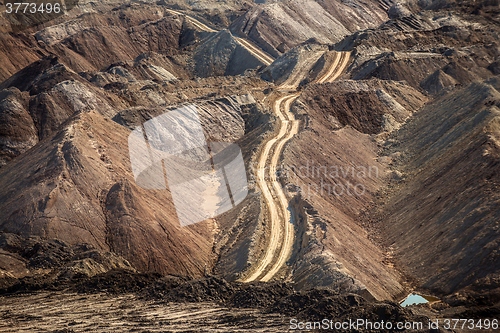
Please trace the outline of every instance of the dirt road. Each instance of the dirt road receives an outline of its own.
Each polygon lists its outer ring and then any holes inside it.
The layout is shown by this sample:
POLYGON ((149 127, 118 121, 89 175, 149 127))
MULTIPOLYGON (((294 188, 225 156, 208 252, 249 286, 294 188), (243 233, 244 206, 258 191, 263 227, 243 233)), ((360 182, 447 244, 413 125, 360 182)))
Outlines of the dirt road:
MULTIPOLYGON (((271 280, 282 268, 290 256, 294 241, 294 228, 288 201, 277 178, 276 171, 285 144, 298 132, 299 124, 290 110, 290 106, 301 93, 294 91, 301 80, 307 76, 309 70, 323 53, 316 53, 304 64, 303 69, 298 69, 293 76, 278 88, 286 93, 274 101, 273 110, 280 120, 280 127, 277 135, 266 143, 258 162, 257 173, 257 183, 261 190, 268 210, 269 222, 269 236, 264 255, 255 266, 250 268, 248 275, 239 281, 245 282, 260 281, 265 282, 271 280)), ((331 65, 321 77, 315 83, 323 83, 332 82, 340 76, 349 62, 350 52, 337 52, 331 65)), ((236 41, 266 65, 270 65, 275 59, 261 50, 250 42, 242 38, 235 37, 236 41)), ((175 10, 167 10, 178 15, 185 15, 190 22, 201 30, 209 32, 218 32, 193 18, 175 10)))
POLYGON ((289 256, 293 243, 293 226, 291 223, 291 216, 288 207, 288 201, 276 176, 276 171, 280 156, 284 146, 298 131, 299 122, 294 117, 290 110, 290 105, 299 95, 297 92, 292 94, 288 94, 276 100, 273 107, 274 111, 280 120, 280 127, 278 135, 267 142, 259 159, 257 171, 257 182, 261 190, 268 209, 270 228, 269 242, 264 256, 254 269, 251 275, 242 280, 243 282, 260 281, 269 281, 279 270, 283 265, 289 256))
MULTIPOLYGON (((239 44, 256 57, 261 61, 268 67, 275 59, 271 56, 263 51, 258 47, 251 42, 243 38, 238 37, 234 36, 235 40, 239 44)), ((167 9, 167 12, 178 15, 182 15, 186 17, 186 19, 199 29, 206 32, 211 32, 216 33, 218 31, 209 27, 203 23, 196 19, 190 16, 178 11, 167 9)))
POLYGON ((263 51, 248 40, 238 37, 234 37, 237 42, 251 53, 261 61, 267 66, 269 66, 275 59, 271 56, 263 51))
MULTIPOLYGON (((279 97, 274 103, 273 110, 280 120, 280 127, 277 135, 266 143, 258 162, 257 177, 257 183, 261 189, 268 210, 269 222, 270 226, 268 243, 262 259, 250 270, 250 274, 240 281, 244 282, 259 281, 267 282, 277 275, 288 259, 292 251, 294 240, 294 226, 288 201, 277 178, 276 172, 284 146, 298 132, 299 122, 290 110, 292 103, 300 96, 300 92, 287 92, 284 96, 279 97)), ((321 83, 332 82, 340 76, 348 64, 350 53, 346 52, 338 52, 329 68, 315 83, 321 83)), ((289 89, 288 80, 279 88, 283 90, 289 89)), ((309 71, 300 71, 304 76, 309 71)))
POLYGON ((350 58, 350 52, 336 52, 334 59, 328 70, 318 79, 315 81, 318 83, 326 83, 335 81, 343 72, 349 62, 350 58))

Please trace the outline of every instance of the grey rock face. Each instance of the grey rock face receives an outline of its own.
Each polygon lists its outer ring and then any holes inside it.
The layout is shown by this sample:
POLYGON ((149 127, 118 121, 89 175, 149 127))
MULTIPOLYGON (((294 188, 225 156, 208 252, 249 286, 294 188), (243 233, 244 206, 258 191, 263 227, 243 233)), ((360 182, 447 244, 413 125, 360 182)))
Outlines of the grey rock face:
POLYGON ((38 141, 37 131, 32 119, 26 109, 27 99, 27 94, 23 94, 16 87, 0 91, 0 167, 4 165, 9 161, 26 151, 35 145, 38 141))

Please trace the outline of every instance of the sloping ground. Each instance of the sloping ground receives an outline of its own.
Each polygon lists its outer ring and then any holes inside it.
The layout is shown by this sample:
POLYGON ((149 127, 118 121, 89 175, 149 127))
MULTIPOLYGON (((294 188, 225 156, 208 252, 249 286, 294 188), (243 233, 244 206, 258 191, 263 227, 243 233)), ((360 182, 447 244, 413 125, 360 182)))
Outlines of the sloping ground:
POLYGON ((35 236, 24 238, 17 235, 1 232, 0 237, 0 289, 14 291, 31 282, 35 281, 39 278, 45 281, 40 284, 59 283, 80 277, 90 277, 116 269, 126 270, 130 272, 135 271, 126 260, 110 252, 98 250, 87 244, 80 244, 71 246, 60 240, 55 239, 45 240, 35 236))
POLYGON ((243 74, 248 69, 253 69, 264 65, 264 62, 254 55, 241 45, 237 41, 228 30, 224 30, 217 33, 213 36, 205 40, 195 51, 193 57, 195 64, 195 75, 202 77, 243 74))
POLYGON ((22 68, 37 60, 40 56, 37 52, 36 48, 34 48, 35 43, 27 38, 18 38, 0 30, 0 63, 2 64, 0 67, 0 82, 1 82, 8 78, 22 68))
POLYGON ((150 301, 141 299, 134 294, 114 295, 101 294, 83 295, 72 293, 42 293, 37 295, 8 297, 3 299, 8 306, 1 308, 3 314, 9 313, 3 316, 0 326, 0 332, 10 332, 14 329, 18 332, 33 332, 42 330, 52 332, 62 332, 66 330, 72 332, 85 330, 100 333, 110 332, 110 330, 118 330, 122 332, 165 332, 166 328, 170 332, 185 332, 189 331, 206 332, 255 332, 282 332, 287 329, 289 319, 279 314, 267 314, 257 309, 230 309, 215 303, 174 303, 166 304, 160 301, 150 301), (60 313, 59 309, 64 309, 64 315, 60 313), (10 311, 16 309, 14 313, 10 311))
POLYGON ((164 78, 155 82, 148 79, 153 73, 148 69, 165 59, 160 55, 142 55, 135 62, 113 65, 103 72, 91 72, 78 75, 54 57, 45 58, 27 67, 2 84, 1 98, 2 136, 2 167, 0 182, 4 185, 0 201, 2 205, 0 223, 3 231, 18 233, 26 237, 34 235, 47 239, 59 239, 71 245, 82 243, 90 244, 100 251, 110 251, 127 258, 136 269, 191 275, 203 274, 213 264, 212 245, 215 228, 210 222, 194 227, 180 229, 169 193, 164 191, 143 191, 136 186, 131 174, 127 140, 129 130, 111 121, 111 117, 125 126, 132 127, 166 111, 161 105, 196 99, 203 124, 209 138, 215 141, 235 141, 242 136, 245 130, 241 107, 256 107, 253 95, 235 96, 214 100, 214 94, 224 95, 242 91, 242 85, 251 90, 262 91, 263 83, 253 79, 231 79, 181 80, 171 81, 167 71, 158 70, 160 66, 154 67, 164 78))
POLYGON ((153 52, 143 53, 136 58, 129 61, 123 61, 111 64, 106 68, 98 72, 92 71, 86 72, 84 76, 91 82, 96 85, 104 88, 108 84, 119 83, 124 86, 135 81, 149 81, 149 83, 170 82, 174 82, 180 79, 185 79, 189 77, 189 71, 184 68, 180 68, 179 64, 175 63, 170 57, 153 52))
MULTIPOLYGON (((121 63, 130 61, 145 53, 156 53, 165 56, 159 67, 165 67, 173 77, 186 77, 191 76, 188 59, 194 62, 194 73, 202 77, 243 74, 246 69, 253 69, 270 62, 268 56, 263 57, 251 51, 244 40, 237 40, 226 30, 218 32, 196 19, 160 5, 148 4, 129 4, 119 6, 104 14, 93 12, 77 16, 76 18, 50 26, 40 31, 36 32, 35 36, 39 49, 57 55, 76 72, 101 70, 113 63, 121 63), (193 57, 185 51, 195 48, 193 57)), ((161 74, 153 66, 145 69, 157 76, 161 74)))
POLYGON ((238 280, 244 271, 249 268, 256 251, 261 251, 255 247, 255 240, 265 236, 265 229, 261 222, 265 215, 260 190, 257 189, 257 167, 260 150, 255 147, 261 147, 272 133, 275 120, 267 109, 259 104, 242 107, 242 115, 245 120, 245 135, 235 142, 241 147, 247 168, 248 187, 250 192, 245 201, 240 204, 240 209, 236 209, 220 215, 217 220, 220 231, 215 238, 214 251, 218 257, 213 273, 230 281, 238 280))
MULTIPOLYGON (((245 134, 245 124, 240 114, 242 107, 255 107, 255 100, 251 94, 247 95, 222 97, 217 99, 205 100, 200 100, 196 101, 196 107, 198 112, 200 123, 202 124, 207 140, 217 142, 235 142, 245 134)), ((153 109, 143 108, 133 108, 120 111, 112 120, 132 130, 154 117, 163 114, 167 110, 160 108, 153 109)), ((168 109, 174 110, 177 108, 173 106, 168 109)))
POLYGON ((365 1, 354 3, 332 1, 296 0, 288 0, 255 6, 233 23, 230 29, 238 36, 246 36, 268 53, 276 57, 303 42, 313 38, 322 43, 335 43, 351 32, 370 27, 375 27, 387 19, 385 11, 380 7, 376 1, 365 1))
POLYGON ((75 71, 99 70, 114 62, 130 60, 145 52, 151 52, 166 53, 170 55, 176 54, 182 32, 182 17, 172 18, 169 14, 160 12, 153 6, 137 8, 132 6, 121 8, 104 15, 91 14, 47 28, 37 33, 36 37, 42 49, 57 55, 75 71))
POLYGON ((449 75, 444 72, 440 69, 438 70, 421 82, 421 87, 430 94, 434 95, 439 93, 447 89, 455 87, 459 83, 449 75))
MULTIPOLYGON (((59 239, 70 244, 87 243, 101 250, 114 252, 128 259, 136 269, 192 275, 201 274, 212 265, 212 246, 214 226, 209 222, 193 227, 180 229, 170 195, 167 191, 143 191, 136 186, 131 174, 127 140, 129 130, 94 112, 100 111, 123 125, 132 128, 167 110, 155 104, 154 108, 147 103, 134 107, 110 93, 91 86, 82 79, 57 82, 62 78, 56 75, 54 86, 30 98, 30 108, 27 112, 27 95, 12 87, 2 91, 3 103, 14 107, 2 109, 1 114, 5 121, 2 128, 3 142, 2 151, 8 163, 1 169, 0 182, 4 185, 0 201, 2 214, 0 224, 3 231, 18 233, 24 236, 36 235, 44 238, 59 239), (15 133, 10 129, 26 119, 27 129, 18 128, 15 133), (39 139, 43 140, 26 154, 20 154, 33 146, 39 139)), ((214 141, 236 141, 246 132, 241 107, 256 107, 252 94, 197 101, 199 114, 208 138, 214 141)), ((200 93, 190 83, 180 83, 187 84, 185 93, 198 98, 200 93)), ((221 90, 240 91, 238 80, 233 80, 221 90)), ((208 88, 213 94, 212 82, 198 84, 203 95, 208 88)), ((39 85, 27 84, 24 89, 38 90, 39 85)), ((22 82, 21 75, 13 83, 22 82)), ((252 87, 251 79, 245 87, 252 87)), ((55 64, 59 68, 65 68, 60 64, 55 64)))
POLYGON ((2 119, 0 152, 2 161, 0 166, 16 157, 35 145, 38 141, 51 135, 65 121, 75 112, 97 109, 104 114, 111 116, 116 112, 111 105, 118 107, 122 104, 118 102, 116 97, 95 88, 63 64, 59 62, 56 57, 46 57, 30 65, 17 73, 0 85, 0 102, 2 106, 0 113, 2 119))
MULTIPOLYGON (((236 92, 241 92, 243 86, 249 91, 261 90, 264 83, 254 79, 239 78, 235 79, 218 78, 194 81, 174 78, 167 68, 178 73, 163 55, 152 53, 141 55, 133 61, 114 64, 102 72, 88 72, 77 74, 55 56, 46 57, 24 68, 0 85, 0 102, 3 107, 0 112, 2 118, 0 148, 0 166, 14 158, 33 146, 40 140, 50 135, 75 112, 96 110, 110 118, 122 113, 138 113, 142 107, 143 113, 156 114, 162 113, 166 105, 176 105, 194 99, 211 100, 216 93, 221 96, 232 95, 236 92)), ((234 106, 240 102, 230 102, 229 108, 234 106)))
POLYGON ((239 37, 235 37, 236 41, 242 46, 245 48, 267 66, 271 64, 275 59, 272 56, 265 52, 249 40, 239 37))
MULTIPOLYGON (((444 15, 431 11, 423 11, 412 15, 427 25, 419 29, 399 28, 392 25, 386 25, 378 29, 361 31, 347 37, 341 42, 336 45, 336 49, 347 50, 353 50, 353 64, 350 69, 350 77, 354 79, 366 79, 374 77, 386 80, 403 80, 415 88, 422 88, 432 94, 440 93, 443 89, 459 84, 466 85, 475 80, 486 79, 494 74, 494 63, 498 57, 498 28, 482 16, 472 16, 456 11, 451 10, 444 15)), ((399 18, 396 22, 403 20, 399 18)))
POLYGON ((65 21, 59 20, 48 23, 46 27, 39 31, 33 31, 33 36, 20 34, 16 39, 7 32, 0 34, 0 45, 2 45, 0 56, 3 65, 0 69, 0 81, 4 80, 24 67, 45 55, 51 54, 56 55, 75 72, 102 70, 113 63, 130 61, 145 53, 158 53, 169 57, 169 62, 176 77, 186 77, 186 57, 179 48, 207 37, 198 33, 199 29, 187 22, 184 16, 169 13, 166 7, 154 4, 115 4, 107 2, 98 4, 102 10, 83 5, 78 9, 73 10, 65 21))
POLYGON ((378 159, 378 147, 373 137, 363 133, 379 133, 386 129, 381 124, 383 116, 392 117, 401 121, 422 105, 426 98, 408 86, 400 83, 379 81, 339 81, 331 84, 308 86, 294 106, 294 110, 305 123, 305 127, 285 150, 283 164, 283 181, 290 195, 299 194, 298 198, 292 202, 298 211, 297 225, 300 242, 296 245, 294 254, 297 261, 293 268, 294 280, 301 286, 321 285, 332 286, 344 290, 360 292, 364 290, 381 300, 402 297, 403 287, 398 283, 402 280, 379 247, 370 240, 376 237, 364 228, 364 212, 370 208, 376 198, 376 193, 391 176, 385 161, 378 159))
POLYGON ((214 230, 211 221, 193 227, 180 229, 168 191, 145 191, 136 186, 130 168, 127 143, 129 131, 93 112, 78 114, 65 124, 64 128, 32 149, 29 154, 21 156, 1 169, 0 180, 3 189, 0 199, 2 215, 0 222, 2 230, 26 236, 35 235, 47 238, 60 239, 70 244, 87 243, 101 250, 111 251, 129 260, 137 269, 191 275, 202 274, 205 266, 211 264, 211 243, 214 230))
MULTIPOLYGON (((307 90, 303 97, 309 107, 315 110, 323 110, 322 117, 325 121, 325 125, 333 129, 337 129, 346 126, 350 126, 362 133, 371 134, 377 134, 384 131, 392 131, 391 126, 398 126, 403 123, 411 116, 413 111, 418 110, 427 99, 419 92, 403 83, 395 81, 373 80, 343 80, 324 85, 317 84, 307 90)), ((315 122, 314 118, 309 121, 315 122)))
POLYGON ((425 80, 427 76, 446 65, 448 61, 439 54, 423 54, 423 58, 417 53, 400 55, 392 52, 383 54, 375 59, 368 61, 354 71, 352 78, 358 80, 373 78, 388 80, 402 80, 406 81, 415 88, 419 87, 421 81, 425 80))
POLYGON ((198 13, 202 12, 208 12, 208 14, 212 14, 228 12, 231 13, 236 11, 242 8, 248 7, 252 3, 247 0, 229 0, 222 2, 218 0, 207 0, 194 2, 189 0, 165 0, 161 2, 164 3, 175 8, 183 8, 194 11, 198 13))
MULTIPOLYGON (((418 322, 427 323, 428 318, 390 302, 371 302, 358 295, 349 294, 339 295, 330 290, 320 289, 298 292, 286 283, 252 284, 236 284, 212 277, 193 280, 171 276, 163 277, 147 274, 137 274, 121 271, 115 271, 90 278, 77 278, 67 284, 68 289, 63 290, 59 285, 51 285, 53 292, 36 292, 37 286, 29 293, 0 296, 0 332, 11 332, 13 328, 19 332, 48 331, 53 332, 90 330, 94 332, 106 332, 118 330, 125 332, 147 331, 154 332, 280 332, 293 330, 291 319, 307 322, 331 318, 335 322, 344 322, 354 318, 363 318, 372 322, 418 322)), ((430 330, 422 329, 408 332, 427 332, 430 330)), ((343 329, 337 331, 348 333, 353 329, 343 329)))
POLYGON ((324 64, 317 76, 316 82, 321 84, 322 83, 327 83, 335 81, 339 77, 344 74, 344 70, 350 62, 350 52, 337 52, 334 51, 323 54, 317 63, 318 67, 312 69, 312 75, 320 65, 320 64, 324 64))
POLYGON ((21 93, 18 89, 0 90, 0 167, 6 164, 6 163, 35 145, 38 141, 38 133, 32 118, 28 112, 28 93, 21 93))
MULTIPOLYGON (((305 94, 292 108, 303 121, 304 131, 287 146, 281 174, 296 211, 296 242, 290 263, 298 287, 325 286, 340 292, 355 292, 393 300, 403 293, 399 268, 418 285, 443 294, 471 284, 489 288, 498 285, 497 233, 498 207, 498 92, 480 83, 432 104, 397 134, 389 136, 428 100, 416 90, 438 96, 458 86, 498 74, 498 26, 494 8, 480 3, 466 15, 450 11, 411 14, 400 4, 389 9, 392 20, 378 29, 359 32, 330 47, 334 50, 301 58, 292 50, 272 66, 276 80, 288 80, 292 89, 301 82, 305 94), (335 71, 336 53, 343 50, 354 50, 350 77, 359 80, 320 85, 307 85, 318 77, 330 80, 326 67, 335 71), (383 207, 373 218, 369 212, 375 203, 383 207), (380 145, 388 138, 386 155, 379 156, 380 145), (389 237, 386 250, 374 243, 389 237), (370 221, 379 217, 382 234, 370 221)), ((112 122, 110 118, 130 128, 162 112, 166 106, 197 100, 209 105, 201 108, 214 138, 233 141, 242 136, 247 162, 271 126, 269 117, 257 116, 258 106, 249 94, 268 100, 271 85, 251 76, 217 77, 207 76, 240 74, 265 62, 226 30, 216 34, 207 25, 174 13, 158 5, 139 3, 101 6, 89 1, 66 22, 17 36, 2 35, 0 57, 8 57, 3 74, 5 78, 48 52, 55 54, 31 65, 1 84, 0 98, 0 184, 0 229, 25 235, 64 239, 72 250, 79 243, 92 244, 100 254, 110 251, 120 255, 101 267, 84 257, 76 268, 97 272, 125 266, 126 259, 137 269, 197 276, 204 274, 218 259, 216 273, 236 279, 255 257, 250 244, 263 234, 259 193, 252 193, 237 211, 227 212, 219 226, 210 221, 180 230, 169 193, 140 190, 131 177, 126 140, 129 130, 112 122), (206 78, 189 79, 193 74, 190 65, 206 78), (242 97, 219 98, 244 92, 242 97), (243 126, 243 122, 253 118, 252 126, 243 126), (26 59, 14 59, 18 53, 26 59)), ((353 30, 379 24, 385 17, 386 3, 369 2, 293 0, 255 6, 232 26, 233 34, 250 38, 276 56, 299 44, 334 43, 353 30)), ((5 249, 0 251, 0 275, 26 274, 28 256, 5 249)), ((283 302, 296 306, 294 294, 283 302)), ((266 297, 265 292, 249 300, 266 297)), ((317 298, 308 310, 313 313, 317 298)), ((232 13, 213 14, 227 17, 232 13)))
POLYGON ((481 83, 473 83, 467 87, 435 101, 421 111, 394 135, 387 149, 386 154, 401 154, 396 160, 396 169, 402 173, 403 180, 390 188, 388 198, 380 203, 379 218, 386 244, 392 248, 399 267, 416 280, 418 285, 438 293, 451 293, 481 278, 498 276, 500 267, 498 222, 500 217, 499 175, 500 151, 499 138, 500 94, 491 86, 481 83))

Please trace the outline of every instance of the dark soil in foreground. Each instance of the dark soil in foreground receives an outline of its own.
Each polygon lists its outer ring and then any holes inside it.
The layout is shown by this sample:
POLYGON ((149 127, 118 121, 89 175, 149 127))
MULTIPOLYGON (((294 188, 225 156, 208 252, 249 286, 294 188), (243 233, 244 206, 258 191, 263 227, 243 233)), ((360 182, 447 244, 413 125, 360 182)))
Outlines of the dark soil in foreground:
MULTIPOLYGON (((110 297, 119 297, 133 294, 134 298, 143 302, 155 302, 159 304, 197 304, 201 305, 209 303, 225 309, 235 309, 235 311, 253 310, 269 315, 273 314, 305 321, 320 321, 326 318, 338 321, 347 321, 360 318, 375 322, 428 322, 429 318, 494 318, 500 314, 496 292, 491 291, 489 295, 472 290, 467 298, 449 297, 435 304, 402 308, 396 303, 388 301, 380 302, 370 301, 356 294, 339 294, 327 289, 314 289, 303 291, 296 291, 293 285, 285 283, 262 283, 244 284, 229 282, 213 276, 192 280, 182 277, 136 273, 125 270, 115 270, 91 277, 76 276, 70 279, 45 277, 20 279, 1 289, 0 293, 5 300, 14 299, 28 295, 50 292, 57 296, 66 293, 70 295, 79 294, 85 297, 96 294, 106 294, 110 297)), ((385 332, 388 330, 371 330, 375 332, 385 332)))

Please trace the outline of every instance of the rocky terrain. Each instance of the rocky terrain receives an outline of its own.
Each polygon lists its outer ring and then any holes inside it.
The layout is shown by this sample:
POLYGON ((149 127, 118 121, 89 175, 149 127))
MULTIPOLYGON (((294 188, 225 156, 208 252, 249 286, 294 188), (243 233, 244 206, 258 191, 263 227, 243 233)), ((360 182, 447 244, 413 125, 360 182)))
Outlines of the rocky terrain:
MULTIPOLYGON (((70 11, 56 17, 12 18, 0 3, 0 181, 0 331, 92 332, 123 331, 224 331, 281 332, 289 329, 292 318, 306 320, 364 318, 375 321, 422 321, 447 318, 498 318, 500 302, 499 218, 500 98, 500 10, 496 0, 382 1, 293 0, 273 1, 200 1, 166 0, 133 2, 107 1, 68 3, 70 11), (167 159, 146 169, 149 176, 159 169, 164 186, 145 188, 133 165, 134 156, 159 155, 151 136, 145 150, 131 145, 131 134, 146 130, 146 125, 169 111, 195 107, 200 124, 178 122, 173 128, 193 137, 199 125, 207 142, 236 143, 246 166, 247 197, 226 212, 185 227, 180 222, 178 206, 190 206, 201 193, 208 198, 201 205, 222 206, 227 185, 202 178, 190 187, 190 193, 174 203, 176 181, 169 184, 167 159), (412 291, 435 298, 439 301, 404 309, 397 304, 412 291)), ((187 178, 194 165, 186 160, 173 162, 177 172, 187 178)), ((217 146, 207 146, 212 168, 217 167, 217 146)), ((204 156, 200 149, 183 152, 183 158, 204 156)), ((190 207, 194 217, 200 207, 190 207)))

